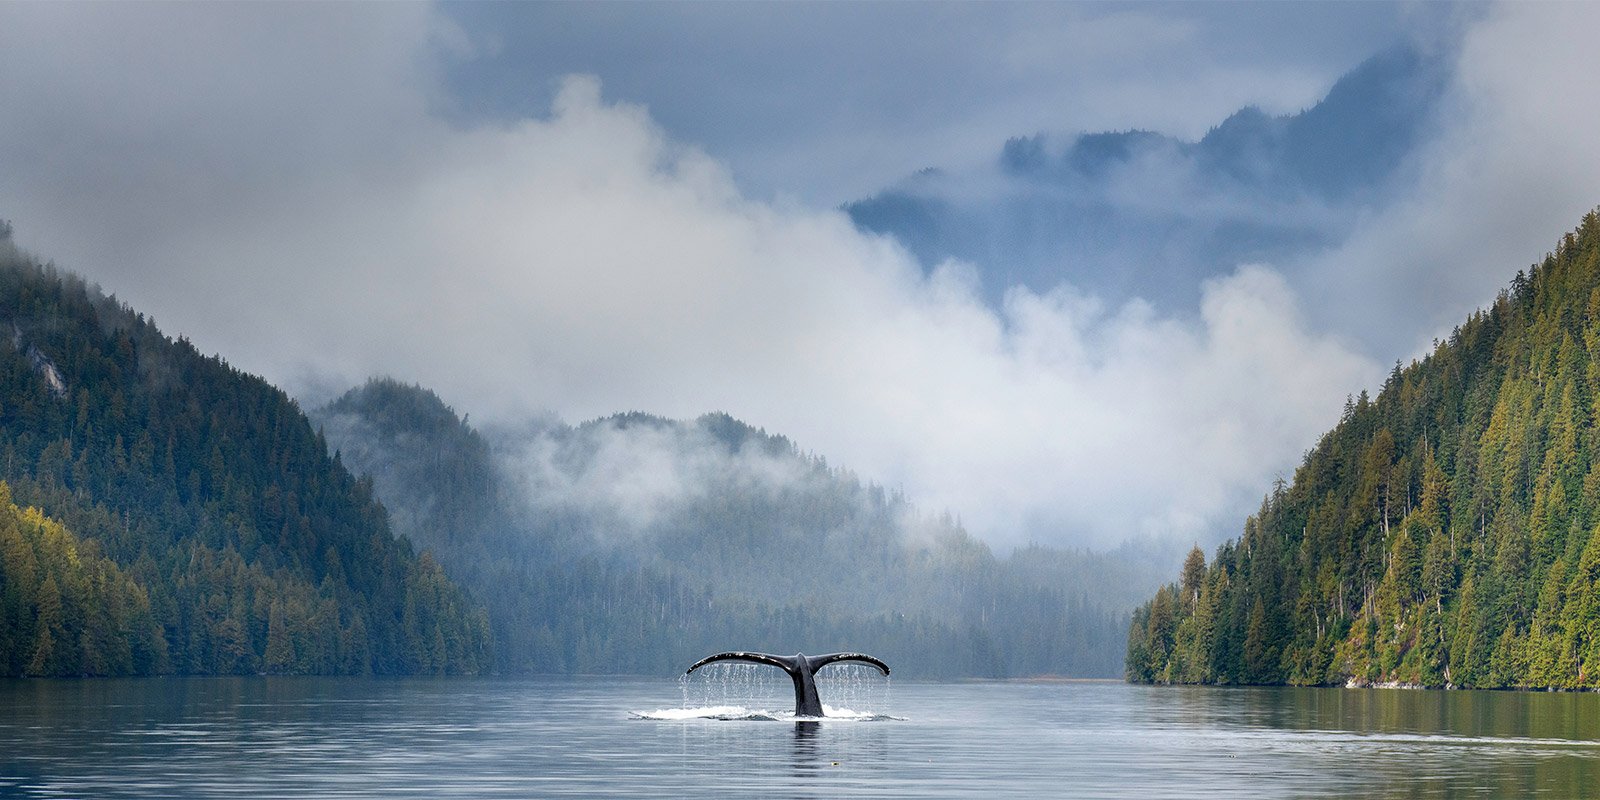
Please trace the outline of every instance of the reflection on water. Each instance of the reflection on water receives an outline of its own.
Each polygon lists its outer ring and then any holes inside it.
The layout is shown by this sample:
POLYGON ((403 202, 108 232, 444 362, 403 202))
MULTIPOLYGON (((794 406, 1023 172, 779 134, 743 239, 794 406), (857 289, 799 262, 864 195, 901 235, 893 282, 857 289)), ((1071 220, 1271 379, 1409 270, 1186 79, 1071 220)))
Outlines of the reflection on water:
POLYGON ((708 715, 669 678, 546 678, 523 680, 175 679, 0 682, 0 796, 143 798, 278 797, 282 798, 661 796, 896 797, 1325 797, 1448 798, 1594 795, 1600 785, 1600 695, 1385 690, 1158 688, 1105 683, 895 683, 891 706, 859 709, 857 718, 797 723, 778 714, 708 715))

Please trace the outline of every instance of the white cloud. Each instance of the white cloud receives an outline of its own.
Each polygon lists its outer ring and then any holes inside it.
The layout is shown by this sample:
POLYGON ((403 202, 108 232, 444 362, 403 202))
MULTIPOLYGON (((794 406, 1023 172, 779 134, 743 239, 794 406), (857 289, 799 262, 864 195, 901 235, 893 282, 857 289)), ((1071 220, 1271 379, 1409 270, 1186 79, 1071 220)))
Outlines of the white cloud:
POLYGON ((482 56, 453 64, 450 74, 460 108, 512 116, 544 112, 551 74, 597 72, 615 96, 648 101, 656 120, 733 166, 741 183, 759 197, 792 196, 829 206, 867 196, 927 165, 959 169, 993 162, 1004 139, 1036 132, 1152 128, 1192 140, 1245 103, 1290 113, 1317 101, 1341 72, 1438 14, 1431 9, 1409 15, 1396 4, 1286 4, 1249 7, 1178 2, 1133 4, 1044 3, 978 4, 639 4, 620 12, 609 4, 559 3, 453 4, 444 8, 482 45, 482 56))
POLYGON ((1600 124, 1600 53, 1585 34, 1600 26, 1600 7, 1592 4, 1508 3, 1492 7, 1484 19, 1466 30, 1445 133, 1422 158, 1422 176, 1411 195, 1372 215, 1343 246, 1313 261, 1295 281, 1302 293, 1319 298, 1317 322, 1363 339, 1370 351, 1405 356, 1426 352, 1430 338, 1445 336, 1474 309, 1488 305, 1517 269, 1539 260, 1589 210, 1600 204, 1600 154, 1594 133, 1600 124))
POLYGON ((819 479, 804 462, 748 444, 733 448, 699 425, 660 426, 650 423, 628 424, 608 419, 575 431, 554 427, 525 432, 495 430, 500 467, 527 502, 524 507, 541 518, 535 525, 548 524, 546 515, 575 511, 586 523, 585 533, 612 544, 657 533, 687 506, 702 505, 724 487, 758 496, 775 496, 819 479))
MULTIPOLYGON (((594 78, 567 80, 548 117, 499 126, 456 128, 430 114, 430 55, 439 22, 412 7, 236 6, 170 8, 159 25, 136 13, 80 14, 33 7, 0 9, 0 106, 23 111, 0 120, 1 207, 26 243, 153 313, 163 326, 293 389, 312 377, 351 385, 376 372, 423 383, 474 416, 504 419, 546 408, 575 420, 632 408, 682 417, 722 409, 906 493, 925 508, 959 513, 973 533, 996 542, 1110 543, 1134 534, 1207 538, 1236 531, 1238 517, 1336 418, 1345 396, 1381 376, 1381 369, 1307 324, 1292 286, 1268 267, 1248 266, 1207 285, 1198 318, 1166 318, 1140 302, 1112 308, 1065 285, 1044 295, 1015 289, 999 312, 983 304, 964 265, 950 263, 928 278, 894 243, 860 235, 840 213, 748 199, 719 162, 663 133, 644 108, 604 100, 594 78), (70 33, 81 41, 71 50, 44 45, 70 33)), ((674 479, 661 483, 617 481, 647 500, 674 479)))

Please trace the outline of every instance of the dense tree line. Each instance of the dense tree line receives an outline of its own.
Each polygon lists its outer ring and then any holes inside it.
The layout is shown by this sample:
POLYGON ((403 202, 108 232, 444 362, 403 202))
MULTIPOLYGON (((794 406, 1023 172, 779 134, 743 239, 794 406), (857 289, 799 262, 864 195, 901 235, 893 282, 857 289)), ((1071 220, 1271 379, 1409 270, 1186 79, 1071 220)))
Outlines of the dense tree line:
POLYGON ((167 644, 154 617, 146 590, 102 554, 93 541, 84 542, 34 508, 21 509, 12 502, 9 487, 0 482, 0 660, 0 674, 53 676, 79 674, 102 675, 147 674, 164 670, 168 664, 167 644))
POLYGON ((1128 640, 1127 676, 1145 682, 1326 684, 1390 682, 1428 686, 1554 688, 1600 688, 1600 341, 1600 216, 1592 212, 1541 261, 1517 276, 1488 309, 1477 312, 1421 361, 1395 368, 1375 400, 1364 393, 1348 404, 1341 422, 1308 453, 1290 485, 1276 485, 1238 539, 1223 545, 1209 563, 1198 550, 1190 555, 1179 582, 1163 588, 1135 613, 1128 640))
POLYGON ((442 564, 487 604, 500 668, 507 672, 672 672, 713 651, 740 647, 776 651, 859 648, 884 657, 909 674, 940 677, 1045 674, 1116 675, 1128 616, 1075 578, 1099 570, 1108 582, 1125 573, 1089 554, 1033 548, 1000 559, 948 517, 921 515, 902 497, 801 452, 791 442, 717 413, 684 423, 632 412, 573 426, 548 421, 519 429, 476 430, 427 389, 376 379, 312 414, 352 467, 371 475, 400 532, 437 553, 442 564), (624 490, 644 475, 671 485, 670 491, 624 490))
MULTIPOLYGON (((61 572, 39 547, 8 546, 2 563, 7 612, 36 618, 0 643, 5 674, 244 673, 465 673, 489 667, 492 657, 485 615, 446 577, 439 565, 395 537, 369 483, 353 477, 289 397, 275 388, 160 332, 151 319, 0 240, 0 474, 18 503, 39 509, 74 533, 45 536, 57 553, 77 549, 83 577, 61 572), (125 614, 128 633, 99 637, 62 623, 71 644, 61 642, 50 619, 52 579, 64 615, 102 603, 117 605, 94 613, 125 614), (40 624, 57 643, 52 656, 37 661, 40 624), (159 642, 141 639, 147 619, 160 627, 159 642), (86 594, 67 589, 85 581, 96 588, 86 594)), ((99 625, 91 616, 72 625, 99 625)))

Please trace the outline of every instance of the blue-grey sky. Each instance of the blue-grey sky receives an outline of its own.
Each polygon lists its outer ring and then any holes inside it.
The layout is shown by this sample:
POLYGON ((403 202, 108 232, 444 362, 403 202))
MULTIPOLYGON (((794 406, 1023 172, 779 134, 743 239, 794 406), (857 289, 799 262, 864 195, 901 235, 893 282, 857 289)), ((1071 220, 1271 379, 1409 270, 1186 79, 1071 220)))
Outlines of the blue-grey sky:
MULTIPOLYGON (((0 3, 0 216, 14 221, 17 241, 151 314, 162 327, 313 402, 377 373, 425 384, 475 420, 508 421, 549 410, 573 421, 633 408, 681 417, 722 409, 911 496, 925 508, 958 513, 974 533, 996 543, 1112 544, 1128 536, 1220 541, 1358 393, 1478 306, 1600 201, 1600 62, 1589 36, 1600 20, 1586 4, 945 5, 582 4, 451 6, 393 3, 0 3), (1337 236, 1277 260, 1219 265, 1174 307, 1136 283, 1117 296, 1071 276, 986 291, 982 258, 923 264, 893 238, 861 232, 839 208, 929 165, 950 171, 958 201, 975 207, 1007 190, 988 173, 1008 137, 1142 127, 1191 143, 1246 104, 1284 115, 1315 105, 1346 70, 1400 40, 1447 52, 1449 76, 1427 144, 1406 154, 1399 183, 1356 206, 1296 202, 1295 214, 1338 217, 1337 236)), ((1245 194, 1167 191, 1205 178, 1181 161, 1147 163, 1105 186, 1114 207, 1167 209, 1203 197, 1192 215, 1260 214, 1245 194)))
POLYGON ((562 74, 600 75, 610 97, 647 105, 653 118, 676 138, 695 143, 729 164, 743 188, 759 196, 793 194, 810 203, 835 204, 860 198, 923 166, 958 167, 993 158, 1005 138, 1045 131, 1068 132, 1145 128, 1196 139, 1241 105, 1256 104, 1280 114, 1313 104, 1341 74, 1386 47, 1408 40, 1439 41, 1450 37, 1473 7, 1373 2, 1139 3, 449 3, 442 8, 472 43, 447 69, 451 110, 464 119, 512 119, 545 113, 562 74))

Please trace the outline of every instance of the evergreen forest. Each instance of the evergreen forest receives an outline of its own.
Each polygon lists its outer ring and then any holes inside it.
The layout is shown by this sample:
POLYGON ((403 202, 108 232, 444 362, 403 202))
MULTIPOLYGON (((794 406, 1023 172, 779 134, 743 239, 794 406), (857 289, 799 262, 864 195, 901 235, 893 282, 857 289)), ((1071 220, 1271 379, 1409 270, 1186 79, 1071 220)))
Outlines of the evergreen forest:
POLYGON ((1519 273, 1491 305, 1471 316, 1421 360, 1394 369, 1375 399, 1364 393, 1349 402, 1340 421, 1307 454, 1290 482, 1275 485, 1237 538, 1221 546, 1210 560, 1196 548, 1175 583, 1165 586, 1135 612, 1130 629, 1125 674, 1137 682, 1583 689, 1600 688, 1600 349, 1600 217, 1592 211, 1539 262, 1519 273))
POLYGON ((345 469, 293 400, 281 391, 158 331, 154 322, 73 276, 45 265, 11 245, 8 225, 0 238, 0 479, 8 486, 0 495, 0 675, 249 674, 467 674, 493 667, 486 614, 431 559, 394 534, 370 484, 345 469))

